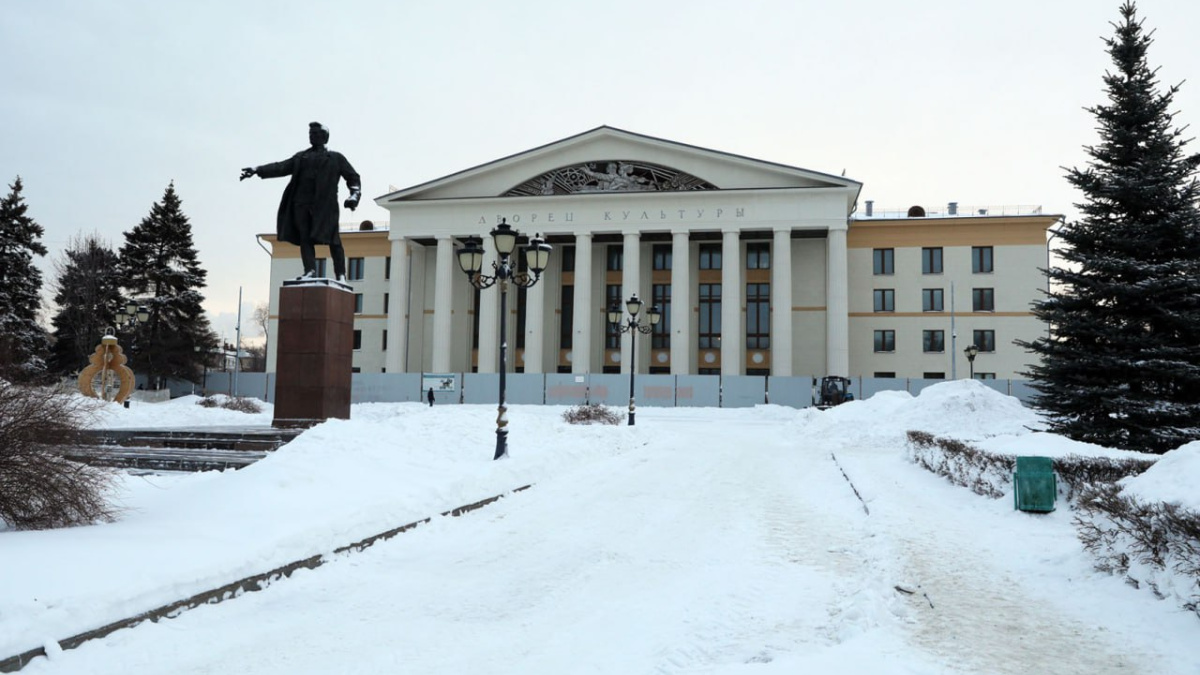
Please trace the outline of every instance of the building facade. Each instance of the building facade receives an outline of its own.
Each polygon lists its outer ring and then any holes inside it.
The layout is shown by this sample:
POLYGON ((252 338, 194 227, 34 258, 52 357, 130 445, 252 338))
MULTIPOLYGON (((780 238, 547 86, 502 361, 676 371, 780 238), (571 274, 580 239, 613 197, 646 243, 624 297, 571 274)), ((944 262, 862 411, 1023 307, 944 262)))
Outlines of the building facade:
MULTIPOLYGON (((981 377, 1018 378, 1029 358, 1012 340, 1034 338, 1046 329, 1029 310, 1044 282, 1047 230, 1058 218, 1033 212, 1018 215, 972 214, 895 215, 856 212, 861 184, 849 179, 603 127, 378 198, 376 203, 390 212, 388 227, 342 231, 350 282, 356 296, 354 368, 360 372, 497 372, 499 365, 499 288, 476 290, 460 270, 454 253, 468 237, 484 239, 486 274, 494 257, 489 232, 503 220, 528 237, 539 235, 555 247, 541 282, 527 289, 510 287, 506 325, 510 372, 627 373, 632 340, 607 324, 606 309, 635 295, 662 311, 659 326, 637 340, 636 367, 642 373, 810 376, 949 377, 968 368, 960 350, 972 343, 980 349, 973 368, 981 377)), ((272 370, 280 282, 300 274, 299 249, 262 234, 272 251, 268 370, 272 370)))

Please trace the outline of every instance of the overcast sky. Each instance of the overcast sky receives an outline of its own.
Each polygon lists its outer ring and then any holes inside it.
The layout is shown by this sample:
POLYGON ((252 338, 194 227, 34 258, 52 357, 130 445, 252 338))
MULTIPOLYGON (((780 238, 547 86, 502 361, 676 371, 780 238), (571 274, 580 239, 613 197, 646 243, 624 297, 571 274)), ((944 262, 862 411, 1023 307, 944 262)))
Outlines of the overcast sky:
MULTIPOLYGON (((1064 180, 1062 167, 1084 165, 1082 146, 1096 142, 1094 119, 1081 108, 1103 102, 1101 75, 1111 64, 1101 42, 1118 16, 1119 0, 1010 0, 1002 2, 851 0, 626 1, 515 0, 511 2, 307 1, 7 0, 0 18, 0 63, 4 64, 0 174, 4 190, 20 174, 31 215, 46 229, 46 296, 53 281, 52 262, 73 236, 96 231, 117 249, 174 180, 209 279, 205 304, 219 334, 232 341, 239 286, 244 292, 243 337, 255 336, 248 312, 269 297, 269 258, 254 237, 274 230, 274 213, 286 180, 237 180, 239 168, 283 159, 307 146, 307 123, 317 119, 332 128, 330 147, 345 153, 362 176, 365 204, 343 221, 388 218, 372 198, 602 125, 856 179, 877 207, 1036 204, 1071 217, 1080 198, 1064 180)), ((1200 57, 1194 47, 1200 4, 1186 0, 1140 0, 1140 15, 1156 34, 1149 56, 1164 86, 1191 78, 1176 99, 1177 124, 1200 121, 1200 57)))

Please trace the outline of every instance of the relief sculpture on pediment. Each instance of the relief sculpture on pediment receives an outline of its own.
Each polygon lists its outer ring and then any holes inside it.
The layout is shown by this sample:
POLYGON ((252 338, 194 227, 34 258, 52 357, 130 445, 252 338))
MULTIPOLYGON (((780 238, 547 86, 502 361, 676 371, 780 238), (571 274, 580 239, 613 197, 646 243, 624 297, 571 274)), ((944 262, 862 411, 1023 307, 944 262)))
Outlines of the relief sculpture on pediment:
POLYGON ((542 174, 520 184, 506 192, 503 196, 553 195, 604 192, 625 192, 704 190, 718 189, 714 185, 697 177, 671 168, 646 163, 617 160, 606 160, 563 167, 542 174))

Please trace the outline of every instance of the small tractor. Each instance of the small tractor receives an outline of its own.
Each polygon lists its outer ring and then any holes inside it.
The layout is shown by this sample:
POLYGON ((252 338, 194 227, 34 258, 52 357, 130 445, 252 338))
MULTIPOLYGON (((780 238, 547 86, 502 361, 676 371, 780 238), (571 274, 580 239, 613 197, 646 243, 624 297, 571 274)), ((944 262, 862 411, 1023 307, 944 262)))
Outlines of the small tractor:
POLYGON ((847 378, 838 376, 825 376, 820 381, 816 407, 822 411, 845 402, 854 400, 854 395, 850 390, 851 380, 847 378))

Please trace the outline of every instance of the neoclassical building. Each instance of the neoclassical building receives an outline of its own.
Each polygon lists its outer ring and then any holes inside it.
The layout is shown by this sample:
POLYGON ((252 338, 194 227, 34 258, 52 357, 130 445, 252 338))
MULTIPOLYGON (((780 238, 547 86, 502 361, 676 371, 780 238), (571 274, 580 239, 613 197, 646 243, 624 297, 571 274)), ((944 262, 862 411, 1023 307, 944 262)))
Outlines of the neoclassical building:
MULTIPOLYGON (((1010 214, 959 212, 953 203, 941 212, 872 213, 870 201, 857 208, 862 184, 847 178, 664 140, 608 127, 599 128, 376 198, 390 214, 389 224, 343 230, 350 282, 356 295, 354 368, 361 372, 497 372, 499 365, 499 289, 476 290, 459 268, 454 252, 470 237, 483 238, 486 273, 494 256, 489 232, 503 220, 528 237, 540 234, 554 249, 542 281, 527 289, 509 288, 507 327, 510 371, 582 373, 627 372, 632 340, 607 324, 606 309, 636 294, 663 317, 651 334, 637 336, 637 372, 684 374, 854 376, 936 378, 968 373, 962 349, 972 343, 980 349, 973 366, 979 377, 1018 378, 1030 359, 1012 340, 1034 338, 1046 329, 1029 311, 1045 281, 1047 229, 1059 219, 1032 207, 1010 214)), ((271 247, 271 316, 278 316, 278 286, 300 272, 299 249, 261 234, 271 247)), ((268 370, 274 370, 274 329, 268 345, 268 370)))

